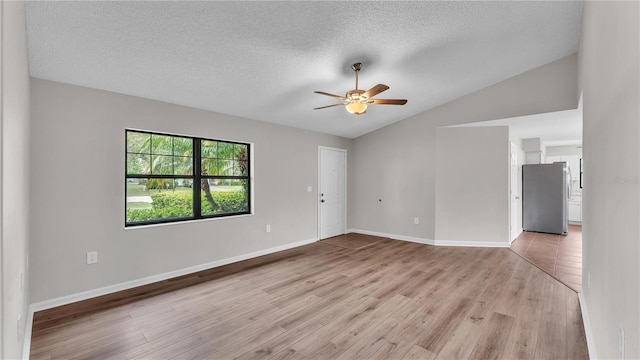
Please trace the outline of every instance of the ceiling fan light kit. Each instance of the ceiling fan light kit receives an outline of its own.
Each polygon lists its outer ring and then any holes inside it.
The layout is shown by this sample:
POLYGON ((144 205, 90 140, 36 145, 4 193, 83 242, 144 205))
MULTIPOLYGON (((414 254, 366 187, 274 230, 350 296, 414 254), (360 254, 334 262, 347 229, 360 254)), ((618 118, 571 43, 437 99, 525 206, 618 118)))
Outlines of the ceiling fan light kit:
POLYGON ((357 101, 353 101, 349 103, 345 106, 345 107, 347 111, 353 114, 358 115, 366 113, 367 108, 367 104, 357 101))
POLYGON ((369 104, 394 105, 403 105, 407 103, 407 99, 370 99, 380 93, 389 89, 388 85, 379 84, 366 91, 358 89, 358 74, 362 67, 362 63, 356 63, 351 66, 355 73, 356 80, 355 89, 347 92, 345 96, 341 96, 320 91, 315 91, 315 93, 332 97, 345 101, 346 102, 321 107, 313 109, 316 110, 338 106, 345 106, 345 109, 352 114, 359 115, 366 113, 369 104))

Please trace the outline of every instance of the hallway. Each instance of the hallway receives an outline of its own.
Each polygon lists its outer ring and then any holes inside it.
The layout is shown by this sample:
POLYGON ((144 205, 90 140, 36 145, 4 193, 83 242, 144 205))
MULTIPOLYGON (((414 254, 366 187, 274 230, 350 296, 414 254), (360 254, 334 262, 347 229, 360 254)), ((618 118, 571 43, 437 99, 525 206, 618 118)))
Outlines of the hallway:
POLYGON ((530 232, 522 232, 511 245, 511 250, 513 251, 566 285, 577 292, 580 292, 582 281, 582 229, 580 225, 569 225, 569 232, 567 236, 530 232))

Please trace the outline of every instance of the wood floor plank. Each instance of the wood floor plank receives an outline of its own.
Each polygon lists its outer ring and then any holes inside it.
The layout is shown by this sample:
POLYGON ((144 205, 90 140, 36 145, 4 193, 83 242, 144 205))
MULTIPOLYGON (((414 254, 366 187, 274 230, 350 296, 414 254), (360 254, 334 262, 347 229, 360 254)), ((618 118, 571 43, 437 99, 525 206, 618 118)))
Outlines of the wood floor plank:
POLYGON ((308 355, 303 358, 309 360, 319 360, 334 359, 341 354, 344 350, 343 348, 331 342, 326 342, 328 343, 324 343, 308 355))
POLYGON ((579 302, 577 298, 568 295, 566 304, 567 306, 567 333, 568 359, 584 359, 588 358, 588 350, 586 342, 586 336, 583 324, 583 320, 579 302))
MULTIPOLYGON (((509 358, 534 359, 559 358, 582 359, 588 356, 580 309, 576 294, 508 249, 439 247, 357 235, 357 241, 349 245, 349 238, 336 239, 341 245, 320 242, 273 254, 41 312, 35 314, 30 353, 32 359, 292 359, 416 359, 509 358)), ((553 243, 553 237, 543 237, 540 244, 553 243)), ((567 250, 569 262, 573 253, 567 250)))
POLYGON ((400 360, 431 360, 436 359, 437 355, 415 344, 400 360))
POLYGON ((370 236, 359 234, 352 233, 342 236, 338 236, 322 240, 322 242, 337 246, 343 247, 348 249, 357 250, 370 246, 384 239, 383 237, 370 236))
POLYGON ((315 337, 326 338, 338 329, 342 328, 353 319, 374 308, 380 300, 370 297, 364 297, 361 302, 356 305, 351 302, 345 302, 343 308, 338 312, 339 316, 326 324, 322 322, 311 319, 289 330, 280 336, 272 340, 255 347, 238 357, 238 359, 258 359, 275 354, 283 352, 288 355, 282 354, 278 357, 291 357, 295 354, 302 355, 289 345, 296 343, 304 338, 308 336, 308 340, 314 340, 315 337))
POLYGON ((367 318, 369 314, 376 310, 380 304, 380 300, 370 297, 365 297, 363 302, 355 306, 351 306, 347 305, 345 310, 340 316, 325 324, 318 330, 312 333, 302 337, 298 340, 289 345, 287 351, 308 356, 315 352, 319 346, 325 346, 329 339, 337 333, 342 331, 360 321, 367 318))
POLYGON ((503 358, 503 354, 506 350, 508 341, 514 321, 513 317, 499 313, 494 312, 485 326, 485 330, 476 343, 476 344, 469 357, 471 359, 495 360, 503 358))
POLYGON ((548 277, 543 288, 543 296, 548 300, 544 302, 543 311, 543 319, 549 321, 554 322, 562 326, 566 326, 567 322, 567 315, 566 298, 568 289, 562 284, 548 277))
POLYGON ((384 320, 375 324, 373 328, 357 342, 351 346, 336 359, 341 360, 347 360, 359 358, 365 359, 372 358, 390 359, 399 357, 397 354, 397 342, 389 340, 395 336, 402 329, 402 325, 416 316, 415 307, 413 301, 408 301, 384 320))
POLYGON ((516 316, 520 308, 520 305, 525 294, 525 292, 529 278, 520 276, 514 273, 514 275, 509 279, 502 295, 496 302, 494 309, 498 312, 507 315, 516 316))
POLYGON ((472 321, 464 321, 456 328, 455 328, 447 340, 441 351, 437 354, 437 358, 442 360, 453 359, 467 359, 474 348, 479 338, 483 333, 480 326, 472 321))
POLYGON ((515 318, 515 322, 512 329, 510 341, 511 346, 508 350, 505 357, 508 358, 528 360, 529 359, 535 359, 535 351, 537 343, 539 327, 542 316, 542 310, 521 305, 515 318))
POLYGON ((554 322, 545 320, 541 320, 538 333, 538 339, 534 358, 539 359, 567 359, 567 335, 566 326, 560 325, 554 322))
POLYGON ((354 321, 352 326, 343 330, 330 339, 331 342, 344 349, 346 349, 350 347, 365 336, 366 334, 374 329, 376 324, 383 321, 388 317, 393 315, 397 310, 407 304, 411 300, 401 295, 396 295, 382 303, 379 307, 375 309, 366 316, 360 317, 358 320, 354 321))
POLYGON ((436 354, 440 352, 448 340, 448 339, 451 334, 460 324, 464 320, 474 304, 474 302, 466 297, 461 299, 457 299, 451 303, 451 306, 448 306, 442 314, 433 320, 433 321, 423 334, 417 345, 418 345, 436 354))

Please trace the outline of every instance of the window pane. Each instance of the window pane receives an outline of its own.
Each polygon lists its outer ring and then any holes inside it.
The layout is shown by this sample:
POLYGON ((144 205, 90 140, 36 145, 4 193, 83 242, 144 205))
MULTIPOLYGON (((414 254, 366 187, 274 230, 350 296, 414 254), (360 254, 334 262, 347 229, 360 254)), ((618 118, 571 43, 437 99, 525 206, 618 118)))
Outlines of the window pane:
POLYGON ((240 161, 246 161, 247 159, 247 155, 248 147, 247 145, 235 144, 234 147, 234 159, 240 161))
POLYGON ((150 155, 140 154, 127 154, 127 174, 149 174, 150 168, 150 155))
POLYGON ((233 176, 234 162, 233 160, 218 160, 218 173, 214 175, 223 176, 233 176))
POLYGON ((173 156, 159 155, 152 155, 152 174, 157 175, 173 175, 173 156))
POLYGON ((130 131, 127 131, 127 152, 134 153, 145 153, 150 154, 150 134, 130 131))
POLYGON ((239 176, 240 174, 240 169, 239 164, 237 161, 233 161, 232 163, 231 174, 229 175, 234 176, 239 176))
POLYGON ((174 175, 193 175, 193 158, 191 157, 174 157, 174 171, 175 171, 174 175))
POLYGON ((161 135, 153 134, 152 137, 152 153, 155 154, 171 155, 173 150, 172 136, 165 135, 161 135))
POLYGON ((211 158, 217 158, 217 142, 208 140, 202 140, 201 143, 201 155, 204 159, 204 157, 211 158))
POLYGON ((248 145, 236 144, 234 148, 235 156, 236 161, 234 165, 234 176, 248 176, 248 145))
POLYGON ((218 142, 218 158, 223 159, 233 159, 234 157, 234 144, 222 142, 218 142))
POLYGON ((246 161, 237 161, 235 165, 234 171, 234 175, 237 176, 247 176, 248 172, 248 162, 246 161))
MULTIPOLYGON (((237 213, 247 213, 249 210, 247 188, 247 183, 241 180, 225 179, 208 179, 208 191, 201 191, 201 211, 203 216, 217 215, 237 213)), ((206 182, 204 188, 207 189, 206 182)))
POLYGON ((193 142, 191 138, 174 137, 173 142, 173 154, 177 156, 192 156, 193 152, 193 142))
POLYGON ((216 159, 208 158, 203 158, 201 162, 201 167, 202 175, 219 175, 218 166, 218 162, 216 159))
POLYGON ((171 219, 188 218, 193 217, 193 193, 191 187, 192 179, 128 179, 126 185, 126 218, 127 223, 133 223, 146 222, 164 219, 171 219))

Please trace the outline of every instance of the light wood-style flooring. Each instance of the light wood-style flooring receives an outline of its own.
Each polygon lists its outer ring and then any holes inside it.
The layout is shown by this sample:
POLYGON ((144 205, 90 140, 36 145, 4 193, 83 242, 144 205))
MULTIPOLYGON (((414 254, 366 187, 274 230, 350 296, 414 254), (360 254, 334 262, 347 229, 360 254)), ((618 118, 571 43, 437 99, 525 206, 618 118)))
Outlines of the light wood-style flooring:
POLYGON ((582 229, 580 225, 569 225, 569 231, 566 236, 531 232, 522 232, 511 245, 511 250, 522 256, 541 269, 554 277, 577 292, 581 290, 582 282, 582 229))
POLYGON ((35 313, 30 359, 446 359, 589 359, 577 294, 508 249, 436 247, 369 236, 350 234, 286 251, 71 305, 35 313))

